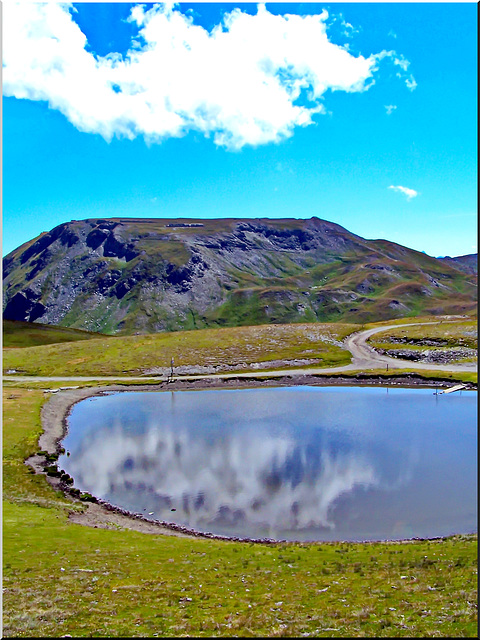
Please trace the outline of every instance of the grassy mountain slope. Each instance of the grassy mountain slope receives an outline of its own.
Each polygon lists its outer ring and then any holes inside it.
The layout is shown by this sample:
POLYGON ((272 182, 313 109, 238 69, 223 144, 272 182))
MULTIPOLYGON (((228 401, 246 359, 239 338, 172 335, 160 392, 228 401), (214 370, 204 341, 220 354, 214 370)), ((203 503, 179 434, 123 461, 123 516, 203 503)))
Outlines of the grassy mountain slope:
POLYGON ((470 274, 477 274, 478 270, 478 256, 479 255, 475 254, 462 255, 464 256, 451 257, 447 256, 439 259, 460 270, 470 274))
POLYGON ((101 337, 97 334, 80 330, 20 321, 3 320, 3 347, 8 348, 23 348, 51 344, 91 339, 101 337))
POLYGON ((63 224, 16 249, 4 259, 4 318, 14 320, 33 321, 105 333, 146 333, 168 330, 278 323, 319 322, 364 322, 423 314, 466 313, 476 308, 476 274, 465 272, 450 261, 440 260, 384 240, 366 240, 335 224, 319 219, 191 220, 127 219, 115 218, 106 220, 90 219, 63 224))

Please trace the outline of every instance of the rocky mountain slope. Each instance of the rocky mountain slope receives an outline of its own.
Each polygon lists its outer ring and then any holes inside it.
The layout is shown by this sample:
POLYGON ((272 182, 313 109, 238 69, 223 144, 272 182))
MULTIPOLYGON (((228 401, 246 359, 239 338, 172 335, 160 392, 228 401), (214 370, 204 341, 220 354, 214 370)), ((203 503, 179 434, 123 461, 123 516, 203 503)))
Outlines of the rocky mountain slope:
POLYGON ((16 249, 3 260, 4 319, 33 321, 108 333, 128 333, 268 323, 339 321, 362 322, 422 314, 465 313, 476 308, 477 278, 470 268, 467 273, 453 261, 440 260, 385 240, 366 240, 335 224, 319 219, 250 219, 182 220, 115 218, 74 221, 60 225, 16 249))
POLYGON ((478 270, 478 256, 479 255, 475 254, 462 255, 464 256, 451 257, 447 256, 439 259, 443 261, 458 269, 459 269, 469 274, 477 274, 478 270))

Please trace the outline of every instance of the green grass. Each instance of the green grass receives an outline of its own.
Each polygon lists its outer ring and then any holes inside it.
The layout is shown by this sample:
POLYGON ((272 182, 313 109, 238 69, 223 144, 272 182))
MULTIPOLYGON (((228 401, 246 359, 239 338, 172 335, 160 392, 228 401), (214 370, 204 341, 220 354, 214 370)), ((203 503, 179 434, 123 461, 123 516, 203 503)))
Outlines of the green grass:
POLYGON ((231 293, 227 302, 208 314, 208 325, 213 324, 230 327, 269 324, 277 324, 299 323, 301 319, 305 323, 312 323, 317 321, 317 316, 309 306, 308 295, 303 296, 293 289, 288 289, 283 286, 266 288, 262 286, 243 288, 237 289, 231 293), (304 310, 301 317, 298 311, 299 304, 303 304, 304 310))
MULTIPOLYGON (((433 339, 438 338, 447 340, 450 346, 467 346, 473 348, 477 348, 477 324, 476 320, 461 320, 454 322, 450 322, 446 320, 432 319, 436 324, 417 326, 398 327, 376 335, 372 337, 371 342, 382 341, 390 337, 405 337, 408 339, 433 339)), ((428 322, 429 320, 416 318, 415 320, 409 319, 413 322, 428 322)), ((373 324, 370 326, 382 326, 373 324)))
POLYGON ((447 350, 453 347, 464 347, 477 350, 477 324, 474 319, 454 322, 442 321, 441 323, 421 326, 400 326, 374 335, 368 340, 369 344, 375 348, 388 349, 406 349, 414 351, 422 351, 426 349, 447 350), (432 340, 439 339, 447 344, 429 347, 416 342, 430 339, 432 340), (400 338, 406 341, 401 343, 391 340, 400 338))
POLYGON ((57 326, 18 321, 3 320, 3 347, 8 348, 20 348, 81 340, 87 340, 93 338, 99 338, 99 334, 57 326))
MULTIPOLYGON (((467 314, 439 315, 422 315, 413 317, 411 316, 399 318, 383 320, 367 323, 366 322, 364 328, 367 329, 379 327, 385 325, 397 325, 400 327, 405 324, 416 323, 453 323, 455 324, 465 322, 473 322, 475 325, 477 321, 477 314, 472 312, 467 314)), ((430 328, 423 326, 417 328, 421 334, 426 329, 430 328)))
POLYGON ((186 246, 182 242, 173 240, 160 240, 155 237, 147 237, 141 239, 138 243, 137 248, 141 251, 145 251, 148 255, 149 261, 160 260, 165 260, 177 266, 181 266, 187 263, 190 259, 191 255, 186 246))
POLYGON ((361 372, 357 371, 348 371, 337 373, 329 374, 329 377, 348 378, 367 381, 376 381, 380 380, 385 381, 400 377, 406 377, 414 381, 426 381, 424 382, 438 381, 438 383, 453 381, 477 384, 478 377, 477 372, 457 372, 443 371, 428 369, 428 365, 426 365, 424 370, 415 369, 412 373, 412 370, 407 368, 403 369, 396 368, 387 370, 385 369, 369 369, 361 372))
POLYGON ((3 630, 4 637, 93 637, 211 636, 416 637, 477 637, 477 536, 454 536, 443 540, 396 543, 280 544, 266 546, 255 544, 142 534, 131 531, 88 528, 68 521, 66 514, 68 501, 54 492, 43 477, 32 475, 23 463, 24 457, 35 451, 40 427, 39 416, 43 397, 40 390, 4 389, 3 630))
MULTIPOLYGON (((469 319, 459 316, 455 322, 433 316, 426 316, 417 318, 403 318, 393 322, 389 321, 365 324, 366 329, 378 327, 388 324, 397 324, 398 328, 390 329, 375 335, 368 339, 368 344, 377 349, 386 349, 390 350, 401 349, 407 349, 413 351, 423 351, 427 349, 433 349, 437 351, 446 350, 456 347, 464 347, 477 349, 477 319, 469 319), (448 341, 445 346, 428 347, 421 344, 397 343, 391 342, 389 338, 404 338, 408 340, 442 339, 448 341), (428 322, 437 324, 426 324, 419 326, 402 326, 410 322, 428 322)), ((433 370, 428 370, 428 364, 425 364, 425 370, 419 373, 431 379, 446 380, 450 379, 465 382, 477 383, 478 376, 477 372, 440 372, 433 370)), ((394 369, 391 374, 399 373, 399 369, 394 369)), ((478 361, 476 359, 467 361, 478 361)))
POLYGON ((163 333, 137 336, 109 337, 85 341, 8 350, 4 351, 3 362, 4 370, 12 369, 30 375, 107 375, 138 374, 156 367, 170 367, 171 356, 175 358, 175 366, 209 365, 213 366, 245 364, 264 361, 268 370, 268 362, 303 358, 314 359, 322 366, 348 364, 351 359, 349 352, 342 349, 331 341, 340 340, 359 328, 355 325, 341 324, 313 324, 269 325, 163 333))
POLYGON ((3 392, 3 498, 13 503, 20 504, 31 502, 37 505, 65 507, 71 504, 59 493, 53 491, 47 484, 44 478, 33 474, 23 461, 38 450, 38 439, 42 432, 40 420, 40 409, 44 401, 43 392, 39 389, 28 389, 17 387, 4 387, 3 392))

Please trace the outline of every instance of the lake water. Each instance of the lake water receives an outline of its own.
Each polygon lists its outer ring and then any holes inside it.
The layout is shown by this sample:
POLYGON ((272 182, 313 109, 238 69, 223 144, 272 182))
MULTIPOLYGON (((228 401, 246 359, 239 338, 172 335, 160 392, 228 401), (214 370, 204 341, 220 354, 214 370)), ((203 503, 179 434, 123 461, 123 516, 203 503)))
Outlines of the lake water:
POLYGON ((436 396, 431 389, 296 386, 289 388, 160 392, 122 392, 91 398, 76 404, 68 420, 69 431, 62 445, 71 453, 60 457, 59 465, 75 479, 75 486, 120 507, 153 519, 177 523, 199 531, 231 536, 296 540, 373 540, 439 536, 477 531, 477 392, 465 391, 436 396))

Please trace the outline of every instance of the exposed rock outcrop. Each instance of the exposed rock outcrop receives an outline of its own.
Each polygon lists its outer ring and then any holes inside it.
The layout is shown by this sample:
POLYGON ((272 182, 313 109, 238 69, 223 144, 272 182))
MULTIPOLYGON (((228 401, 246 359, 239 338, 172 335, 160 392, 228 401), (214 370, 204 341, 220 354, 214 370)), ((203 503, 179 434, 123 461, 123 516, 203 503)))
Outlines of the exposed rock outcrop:
POLYGON ((411 313, 466 312, 476 305, 476 275, 457 268, 454 259, 442 261, 386 241, 368 241, 333 223, 313 217, 307 220, 281 219, 225 220, 89 219, 62 224, 15 250, 3 260, 4 318, 35 321, 103 332, 144 332, 213 326, 278 322, 333 321, 342 320, 360 322, 397 317, 411 313))

